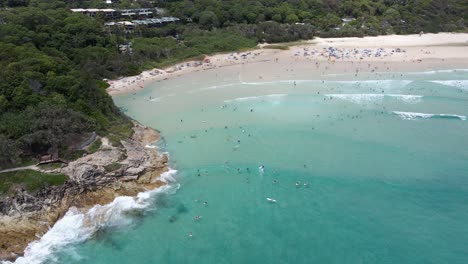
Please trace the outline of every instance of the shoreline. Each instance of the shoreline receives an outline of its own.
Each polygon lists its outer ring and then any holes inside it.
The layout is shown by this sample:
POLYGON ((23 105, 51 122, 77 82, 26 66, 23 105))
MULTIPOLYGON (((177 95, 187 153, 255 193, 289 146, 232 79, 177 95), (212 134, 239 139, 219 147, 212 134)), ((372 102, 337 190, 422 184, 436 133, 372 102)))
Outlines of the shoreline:
POLYGON ((410 35, 398 35, 356 38, 318 38, 298 43, 287 50, 271 49, 263 49, 267 44, 258 45, 256 49, 245 52, 220 53, 207 56, 203 62, 191 61, 183 62, 161 69, 147 70, 136 76, 132 76, 109 81, 110 86, 106 91, 112 96, 133 93, 142 89, 149 84, 158 81, 162 81, 202 71, 213 70, 231 67, 241 66, 241 69, 235 68, 243 75, 244 81, 277 81, 279 75, 281 79, 294 80, 301 76, 313 77, 319 79, 328 79, 327 75, 331 75, 339 73, 376 73, 413 72, 433 70, 457 69, 468 68, 468 33, 436 33, 438 34, 410 35))
MULTIPOLYGON (((161 70, 157 69, 145 71, 138 75, 110 81, 111 85, 107 90, 111 96, 135 92, 156 81, 162 81, 203 71, 221 69, 239 71, 245 81, 273 81, 281 79, 296 80, 302 76, 312 76, 322 79, 336 79, 336 74, 353 74, 357 77, 361 72, 379 74, 385 73, 468 68, 468 34, 441 33, 435 34, 397 36, 399 40, 394 40, 392 36, 356 38, 316 39, 302 42, 286 50, 270 49, 263 49, 264 44, 250 51, 213 54, 205 58, 204 62, 190 61, 179 63, 161 70), (412 42, 415 38, 419 40, 412 42), (427 40, 426 44, 421 43, 427 40)), ((79 159, 62 170, 77 184, 70 187, 66 185, 50 189, 44 200, 39 202, 41 209, 29 210, 22 207, 25 211, 19 214, 3 216, 0 220, 0 259, 13 260, 22 255, 25 249, 51 229, 73 207, 78 208, 79 212, 85 212, 97 205, 105 205, 113 202, 115 198, 125 196, 135 196, 139 193, 160 188, 168 184, 160 176, 169 170, 166 156, 147 146, 159 138, 158 133, 135 122, 135 132, 131 140, 124 144, 124 149, 132 148, 141 161, 141 155, 149 155, 147 167, 135 169, 132 165, 132 160, 127 157, 122 161, 122 155, 110 148, 110 158, 96 157, 104 154, 99 151, 79 159), (130 172, 130 177, 122 171, 107 172, 103 167, 115 162, 123 163, 130 172), (86 178, 90 175, 94 177, 96 172, 103 177, 96 179, 86 178)))
POLYGON ((161 176, 165 173, 172 173, 168 165, 168 155, 159 153, 155 148, 146 147, 160 139, 159 134, 154 130, 134 121, 134 133, 131 138, 121 141, 123 147, 116 147, 109 145, 103 137, 103 145, 97 152, 85 156, 72 162, 67 166, 57 170, 70 177, 64 185, 47 187, 34 196, 22 191, 15 197, 2 199, 6 213, 0 217, 0 260, 13 261, 22 256, 29 247, 40 242, 42 237, 47 233, 71 210, 84 214, 97 205, 105 206, 111 203, 118 197, 130 196, 133 200, 139 193, 157 190, 168 184, 168 180, 161 176), (119 163, 119 168, 108 169, 110 165, 119 163))

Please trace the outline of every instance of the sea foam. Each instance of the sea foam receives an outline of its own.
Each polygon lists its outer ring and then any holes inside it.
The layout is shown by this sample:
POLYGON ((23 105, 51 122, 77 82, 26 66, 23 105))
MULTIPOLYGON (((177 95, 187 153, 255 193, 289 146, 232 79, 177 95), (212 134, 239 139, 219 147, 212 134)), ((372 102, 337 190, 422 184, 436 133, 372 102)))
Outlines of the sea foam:
MULTIPOLYGON (((156 194, 161 193, 174 193, 179 187, 179 185, 167 185, 156 189, 139 193, 136 197, 124 196, 117 197, 111 203, 104 205, 96 205, 92 208, 86 211, 81 211, 74 207, 70 208, 66 214, 49 230, 38 240, 29 244, 25 250, 24 256, 17 259, 14 264, 38 264, 45 263, 55 260, 53 254, 65 246, 72 245, 82 242, 90 238, 99 230, 109 227, 115 227, 128 225, 133 222, 130 212, 137 211, 144 211, 150 207, 152 201, 156 194)), ((174 175, 177 171, 171 169, 167 172, 161 174, 161 180, 168 182, 175 182, 174 175)), ((5 261, 1 264, 11 264, 12 262, 5 261)))
POLYGON ((464 121, 468 118, 467 117, 462 115, 450 114, 434 114, 424 113, 408 112, 394 111, 391 113, 398 115, 401 119, 406 120, 429 119, 427 118, 441 118, 454 119, 458 119, 464 121))
POLYGON ((432 80, 434 81, 430 81, 430 82, 439 84, 447 86, 455 87, 460 89, 467 90, 468 92, 468 80, 432 80))
POLYGON ((435 70, 431 71, 417 72, 408 72, 404 74, 410 74, 414 75, 421 74, 431 74, 448 73, 464 72, 468 72, 468 69, 452 69, 448 70, 435 70))
POLYGON ((408 120, 423 119, 430 118, 434 116, 434 114, 421 113, 411 112, 407 112, 393 111, 392 113, 396 114, 404 120, 408 120))
POLYGON ((265 99, 272 99, 279 98, 287 96, 287 94, 271 94, 269 95, 256 96, 246 97, 241 97, 233 99, 225 100, 223 101, 226 103, 238 102, 249 101, 265 99))
POLYGON ((395 98, 402 101, 406 103, 418 103, 422 100, 423 96, 421 95, 413 95, 391 94, 326 94, 325 96, 339 99, 349 101, 353 103, 360 104, 365 104, 377 102, 382 102, 385 97, 391 98, 395 98))
POLYGON ((394 88, 400 89, 405 87, 413 82, 412 80, 355 80, 353 81, 328 81, 329 83, 348 84, 371 87, 388 90, 389 89, 396 89, 394 88))
POLYGON ((177 170, 171 169, 168 170, 170 171, 165 172, 160 175, 160 180, 166 183, 172 183, 176 182, 175 176, 177 172, 177 170))

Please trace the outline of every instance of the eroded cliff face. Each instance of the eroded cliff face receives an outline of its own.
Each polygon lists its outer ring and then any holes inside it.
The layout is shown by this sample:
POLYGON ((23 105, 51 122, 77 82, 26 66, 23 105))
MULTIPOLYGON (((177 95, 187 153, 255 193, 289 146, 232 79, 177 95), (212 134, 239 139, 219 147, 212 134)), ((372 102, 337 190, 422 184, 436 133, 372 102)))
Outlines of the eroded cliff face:
POLYGON ((14 259, 18 256, 23 254, 24 250, 29 243, 39 238, 59 219, 67 212, 70 207, 75 207, 79 210, 86 210, 97 204, 105 204, 109 203, 119 196, 123 195, 134 196, 140 192, 159 187, 166 184, 159 179, 160 174, 168 170, 167 164, 168 160, 166 155, 162 155, 153 149, 144 147, 160 138, 154 130, 135 124, 133 137, 120 142, 123 147, 114 147, 108 144, 107 138, 102 138, 103 144, 98 151, 70 163, 65 167, 53 171, 68 175, 69 179, 66 183, 60 186, 52 186, 44 188, 34 195, 20 189, 14 197, 0 198, 0 259, 14 259))

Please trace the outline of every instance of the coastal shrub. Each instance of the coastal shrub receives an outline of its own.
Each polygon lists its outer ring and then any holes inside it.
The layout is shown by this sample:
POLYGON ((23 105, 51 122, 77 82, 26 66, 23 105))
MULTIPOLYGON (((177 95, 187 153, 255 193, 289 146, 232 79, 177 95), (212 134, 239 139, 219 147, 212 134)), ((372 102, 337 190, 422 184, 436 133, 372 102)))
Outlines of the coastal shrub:
POLYGON ((55 163, 42 164, 38 165, 39 168, 43 170, 52 170, 57 169, 62 167, 63 163, 59 162, 53 162, 55 163))
POLYGON ((109 86, 110 88, 110 84, 104 81, 99 80, 98 82, 98 86, 103 89, 107 89, 109 86))
POLYGON ((104 167, 106 171, 110 172, 120 169, 122 166, 122 164, 115 162, 114 162, 106 166, 104 166, 104 167))
POLYGON ((272 49, 287 50, 289 49, 289 46, 283 45, 266 45, 261 48, 266 49, 272 49))
POLYGON ((102 142, 100 138, 97 138, 88 148, 88 150, 87 148, 88 153, 94 153, 102 146, 102 142))
POLYGON ((134 131, 133 128, 133 124, 130 120, 126 120, 126 121, 117 122, 113 123, 110 127, 111 133, 107 134, 107 138, 109 139, 109 142, 112 146, 122 148, 121 140, 124 140, 129 138, 133 135, 134 131))
POLYGON ((300 40, 312 39, 315 33, 316 29, 315 27, 309 24, 283 24, 271 21, 263 22, 257 24, 243 24, 233 25, 228 28, 231 30, 235 30, 240 34, 248 38, 253 39, 257 42, 278 43, 284 42, 288 42, 300 40))
POLYGON ((61 150, 63 151, 59 152, 60 156, 61 159, 68 162, 75 160, 82 157, 88 153, 84 150, 61 150))
POLYGON ((205 31, 193 29, 189 32, 186 32, 184 36, 184 43, 187 47, 191 47, 197 50, 202 54, 208 54, 216 52, 236 51, 241 48, 250 48, 256 46, 256 42, 253 40, 243 36, 238 33, 239 32, 223 30, 205 31))

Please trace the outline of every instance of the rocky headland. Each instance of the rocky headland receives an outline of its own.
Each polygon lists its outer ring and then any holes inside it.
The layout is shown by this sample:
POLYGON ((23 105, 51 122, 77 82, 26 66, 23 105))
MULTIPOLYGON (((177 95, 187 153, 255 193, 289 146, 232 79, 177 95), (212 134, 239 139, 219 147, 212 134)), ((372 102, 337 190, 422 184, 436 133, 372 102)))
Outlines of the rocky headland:
POLYGON ((68 176, 68 180, 61 186, 50 186, 42 189, 34 195, 20 188, 16 190, 16 194, 12 197, 6 197, 0 198, 0 260, 12 260, 23 254, 24 250, 29 243, 39 238, 73 206, 80 210, 86 210, 97 204, 103 205, 112 202, 116 197, 124 195, 134 196, 140 192, 156 188, 166 184, 158 177, 164 172, 168 170, 167 164, 168 160, 166 155, 162 155, 155 150, 146 146, 158 140, 159 136, 155 131, 135 123, 133 136, 121 141, 121 146, 117 147, 110 145, 106 137, 102 138, 102 146, 95 153, 87 155, 70 163, 63 167, 45 172, 61 173, 68 176))

